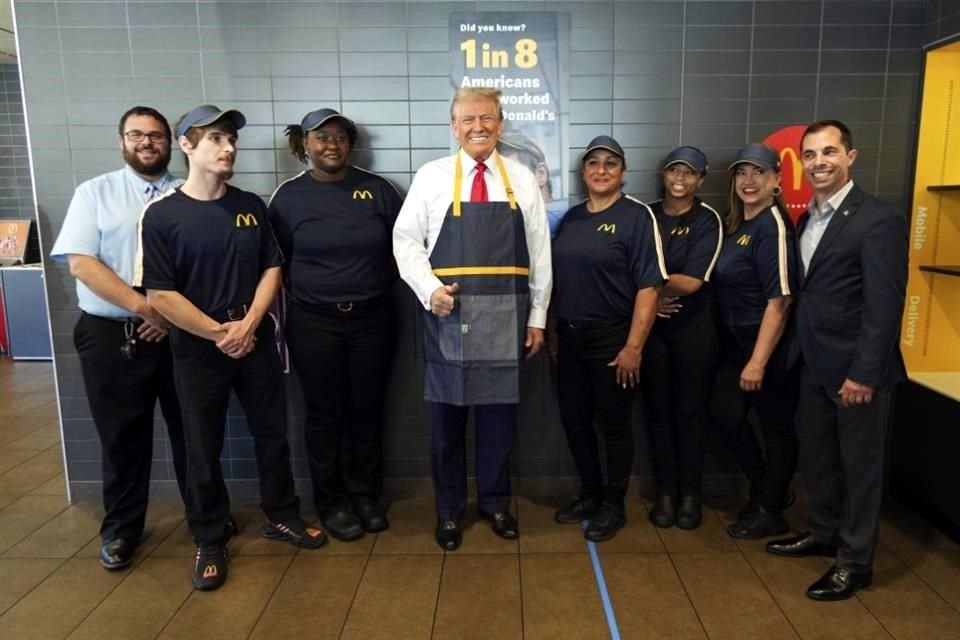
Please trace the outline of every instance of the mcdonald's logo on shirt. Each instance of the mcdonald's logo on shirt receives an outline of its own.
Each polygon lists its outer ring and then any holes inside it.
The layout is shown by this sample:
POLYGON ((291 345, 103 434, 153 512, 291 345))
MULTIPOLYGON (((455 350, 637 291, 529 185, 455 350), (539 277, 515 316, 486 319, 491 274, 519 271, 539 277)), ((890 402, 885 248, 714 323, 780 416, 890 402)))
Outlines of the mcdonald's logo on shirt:
POLYGON ((748 246, 751 240, 751 236, 746 234, 742 234, 738 239, 737 237, 736 244, 742 246, 748 246))
POLYGON ((671 230, 670 235, 673 236, 677 236, 688 235, 690 230, 690 226, 679 226, 681 227, 676 227, 671 230))
POLYGON ((596 230, 600 232, 604 231, 615 235, 616 228, 616 224, 603 223, 598 226, 596 230))
POLYGON ((354 190, 352 196, 354 200, 367 200, 373 198, 371 191, 367 190, 354 190))
POLYGON ((254 214, 250 213, 240 213, 236 215, 236 224, 235 222, 237 228, 254 226, 258 226, 258 222, 254 214))

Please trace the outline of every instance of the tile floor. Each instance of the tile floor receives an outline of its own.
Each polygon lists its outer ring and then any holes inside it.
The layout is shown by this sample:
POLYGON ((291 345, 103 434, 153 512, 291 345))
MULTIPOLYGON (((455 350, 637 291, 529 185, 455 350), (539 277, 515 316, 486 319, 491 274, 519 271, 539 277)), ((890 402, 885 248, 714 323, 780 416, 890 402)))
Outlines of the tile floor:
MULTIPOLYGON (((460 551, 443 555, 432 540, 433 513, 429 499, 402 500, 391 506, 391 530, 350 544, 332 542, 320 551, 301 550, 259 538, 257 508, 243 505, 235 509, 244 531, 231 547, 230 578, 224 589, 211 593, 193 592, 189 580, 193 549, 178 504, 170 500, 151 505, 147 535, 132 570, 108 574, 97 563, 99 505, 66 503, 50 364, 0 361, 0 637, 5 640, 75 638, 101 639, 178 638, 232 639, 292 637, 362 639, 609 639, 610 635, 589 552, 576 527, 554 525, 551 514, 563 499, 518 498, 515 505, 523 533, 519 541, 500 541, 476 518, 466 523, 465 541, 460 551)), ((781 638, 937 640, 960 637, 960 547, 906 509, 891 504, 885 512, 874 587, 848 602, 821 604, 806 599, 802 591, 828 567, 824 559, 789 560, 766 555, 761 542, 734 542, 723 531, 739 504, 734 497, 710 498, 703 527, 694 532, 655 529, 648 523, 644 501, 631 499, 628 525, 614 541, 598 546, 599 560, 621 638, 777 639, 781 638)), ((802 503, 790 510, 793 524, 802 524, 802 503)))

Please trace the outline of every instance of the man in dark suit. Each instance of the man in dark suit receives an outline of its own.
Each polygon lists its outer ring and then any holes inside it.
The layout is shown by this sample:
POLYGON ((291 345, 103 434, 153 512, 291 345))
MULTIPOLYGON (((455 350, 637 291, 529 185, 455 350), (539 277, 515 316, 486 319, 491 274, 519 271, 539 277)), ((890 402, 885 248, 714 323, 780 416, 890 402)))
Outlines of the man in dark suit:
POLYGON ((850 169, 857 156, 849 129, 842 122, 826 120, 808 126, 801 141, 801 162, 816 195, 800 220, 798 233, 803 270, 795 314, 797 340, 803 361, 797 423, 800 446, 800 464, 809 501, 809 531, 795 538, 771 541, 766 548, 772 554, 796 557, 815 555, 835 556, 836 562, 806 593, 814 600, 842 600, 872 583, 872 570, 881 504, 884 429, 892 386, 906 378, 898 343, 907 277, 908 235, 906 215, 861 190, 850 178, 850 169))

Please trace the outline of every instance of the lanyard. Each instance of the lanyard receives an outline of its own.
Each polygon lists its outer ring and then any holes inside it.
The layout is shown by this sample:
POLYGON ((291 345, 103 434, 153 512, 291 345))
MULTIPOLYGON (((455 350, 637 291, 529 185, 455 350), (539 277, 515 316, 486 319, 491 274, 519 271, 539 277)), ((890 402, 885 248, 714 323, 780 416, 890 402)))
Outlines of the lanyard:
MULTIPOLYGON (((459 151, 456 155, 455 178, 452 215, 459 218, 461 214, 461 202, 462 184, 463 174, 459 151)), ((503 162, 501 156, 497 153, 496 158, 497 166, 502 178, 511 210, 517 210, 516 200, 503 162)))

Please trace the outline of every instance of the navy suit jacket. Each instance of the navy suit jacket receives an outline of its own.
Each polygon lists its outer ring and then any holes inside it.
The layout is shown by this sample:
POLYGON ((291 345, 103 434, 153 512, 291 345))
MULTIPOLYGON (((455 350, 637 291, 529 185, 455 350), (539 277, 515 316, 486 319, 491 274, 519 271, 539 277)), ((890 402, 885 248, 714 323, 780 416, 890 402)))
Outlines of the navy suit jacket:
MULTIPOLYGON (((801 273, 801 283, 795 311, 796 340, 805 363, 817 380, 829 390, 839 390, 845 378, 875 388, 900 382, 907 378, 899 346, 899 335, 906 291, 908 252, 908 227, 906 217, 902 212, 870 195, 855 185, 834 213, 811 259, 805 274, 801 273)), ((810 212, 801 217, 798 226, 798 239, 803 235, 810 212)))

